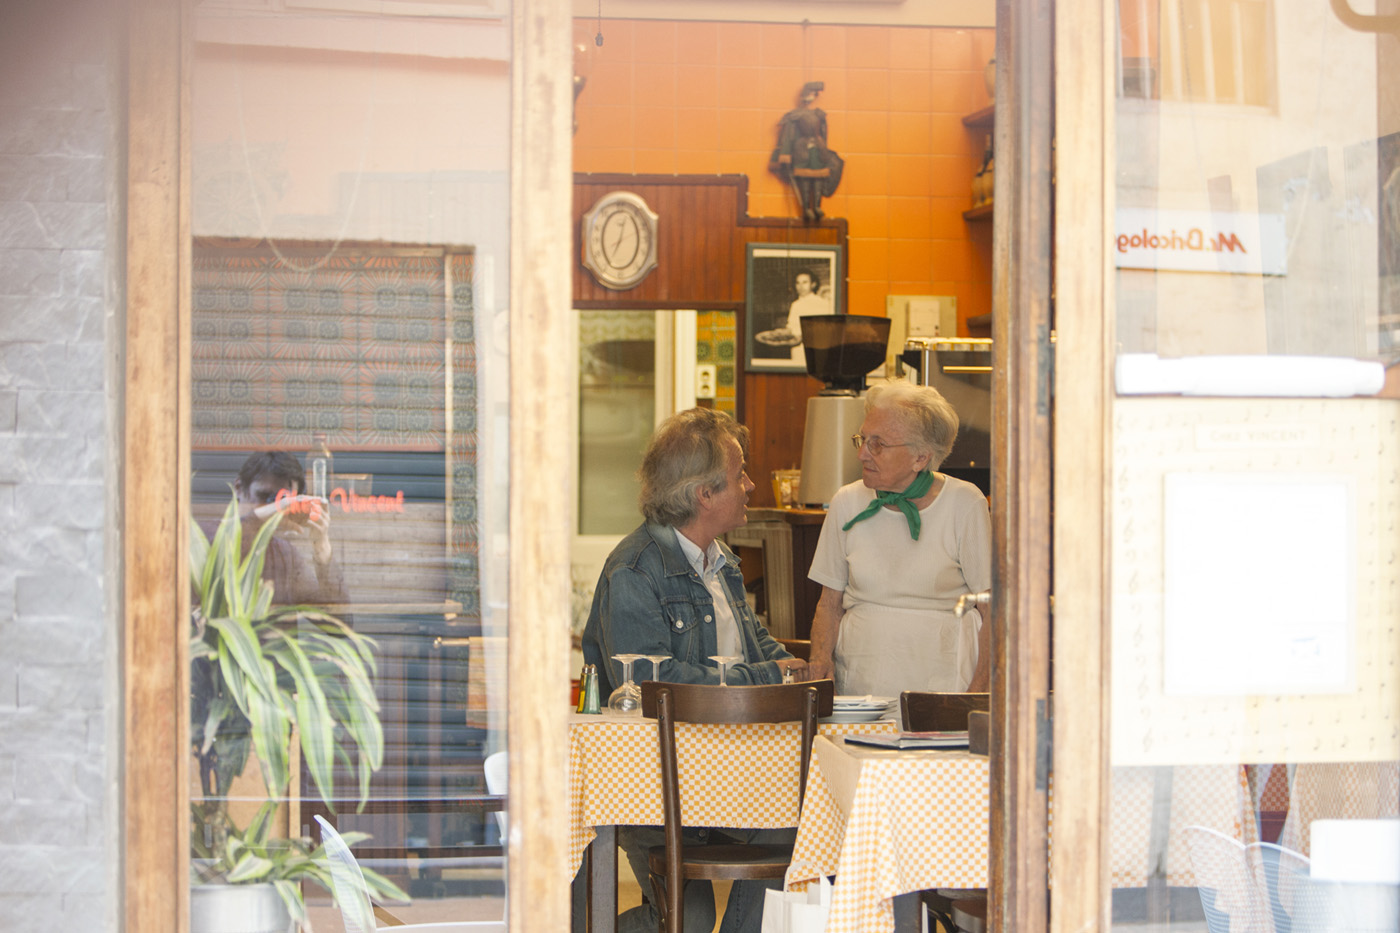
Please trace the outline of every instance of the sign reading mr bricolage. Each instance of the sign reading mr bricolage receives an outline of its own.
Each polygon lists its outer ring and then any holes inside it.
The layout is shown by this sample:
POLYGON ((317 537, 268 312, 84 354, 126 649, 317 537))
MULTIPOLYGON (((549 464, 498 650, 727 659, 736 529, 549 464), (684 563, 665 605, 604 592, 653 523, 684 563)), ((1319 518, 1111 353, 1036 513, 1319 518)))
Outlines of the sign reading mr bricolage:
POLYGON ((1113 250, 1118 268, 1279 275, 1287 273, 1283 215, 1201 211, 1119 208, 1113 250))

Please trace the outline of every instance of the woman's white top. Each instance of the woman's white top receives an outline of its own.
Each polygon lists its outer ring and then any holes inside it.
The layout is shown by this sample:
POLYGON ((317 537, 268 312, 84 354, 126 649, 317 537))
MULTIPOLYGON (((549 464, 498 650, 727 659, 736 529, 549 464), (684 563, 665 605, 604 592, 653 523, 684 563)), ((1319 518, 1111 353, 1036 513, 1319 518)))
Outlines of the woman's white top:
POLYGON ((840 488, 831 501, 808 577, 827 588, 842 592, 842 615, 834 655, 837 694, 896 696, 902 691, 962 692, 967 688, 977 663, 977 635, 983 620, 974 609, 958 620, 953 611, 959 596, 991 588, 991 522, 987 499, 975 485, 946 475, 939 495, 921 511, 921 532, 918 541, 912 540, 903 511, 885 508, 843 532, 842 526, 872 502, 876 493, 859 481, 840 488))

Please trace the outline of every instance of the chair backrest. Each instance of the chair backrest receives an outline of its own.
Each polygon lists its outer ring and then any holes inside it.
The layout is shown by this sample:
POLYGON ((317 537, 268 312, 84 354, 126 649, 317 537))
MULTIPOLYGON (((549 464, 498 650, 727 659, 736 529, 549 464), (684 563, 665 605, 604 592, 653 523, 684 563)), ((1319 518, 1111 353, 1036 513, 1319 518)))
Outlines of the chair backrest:
POLYGON ((341 911, 345 933, 375 933, 377 927, 366 881, 355 857, 344 840, 333 826, 317 813, 314 818, 320 825, 323 844, 328 858, 335 899, 341 911))
POLYGON ((650 681, 642 683, 642 712, 644 717, 657 719, 663 787, 663 805, 668 827, 673 820, 679 837, 680 818, 674 723, 705 724, 801 722, 802 726, 798 806, 805 795, 805 784, 817 719, 832 714, 835 684, 830 680, 791 684, 746 686, 679 684, 650 681))
POLYGON ((1216 830, 1202 826, 1187 826, 1185 830, 1193 872, 1210 933, 1275 933, 1272 911, 1269 907, 1267 893, 1259 886, 1245 844, 1216 830))
POLYGON ((810 655, 811 641, 807 639, 793 639, 777 638, 776 640, 794 657, 804 660, 810 660, 810 655))
POLYGON ((1292 926, 1292 918, 1315 891, 1309 881, 1310 859, 1300 853, 1274 843, 1256 842, 1245 846, 1247 861, 1253 871, 1256 888, 1263 891, 1274 919, 1275 929, 1281 933, 1292 926))
POLYGON ((990 711, 990 693, 941 693, 906 691, 900 695, 901 712, 904 729, 912 731, 960 731, 968 729, 968 713, 974 711, 990 711))

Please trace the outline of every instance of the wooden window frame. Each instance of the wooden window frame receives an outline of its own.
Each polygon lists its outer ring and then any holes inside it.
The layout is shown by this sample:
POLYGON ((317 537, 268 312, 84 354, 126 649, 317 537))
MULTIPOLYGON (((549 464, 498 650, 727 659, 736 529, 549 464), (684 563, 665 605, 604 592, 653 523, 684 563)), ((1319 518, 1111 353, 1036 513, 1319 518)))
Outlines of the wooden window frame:
MULTIPOLYGON (((189 610, 186 561, 189 479, 191 259, 189 122, 190 0, 129 0, 126 8, 125 365, 122 483, 123 727, 121 875, 123 928, 148 933, 180 933, 188 928, 188 654, 184 626, 189 610)), ((511 816, 508 907, 511 930, 566 929, 568 916, 565 730, 568 692, 569 520, 558 504, 571 498, 567 448, 555 441, 569 431, 568 411, 556 401, 567 396, 567 346, 571 258, 571 8, 565 0, 514 0, 512 7, 512 106, 510 330, 531 338, 510 341, 510 636, 507 662, 511 816)))

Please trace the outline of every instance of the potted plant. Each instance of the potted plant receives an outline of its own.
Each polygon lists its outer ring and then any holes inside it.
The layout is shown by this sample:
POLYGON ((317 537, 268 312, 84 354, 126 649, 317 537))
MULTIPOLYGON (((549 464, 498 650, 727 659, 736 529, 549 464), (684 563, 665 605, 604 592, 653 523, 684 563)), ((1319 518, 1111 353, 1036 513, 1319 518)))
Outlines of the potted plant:
MULTIPOLYGON (((383 736, 372 679, 375 672, 374 643, 324 611, 304 606, 272 608, 273 585, 262 577, 266 552, 281 515, 263 523, 245 554, 237 499, 232 500, 210 542, 196 522, 190 531, 190 567, 193 589, 191 643, 191 743, 204 799, 192 802, 192 931, 201 914, 227 919, 229 898, 247 893, 253 914, 275 917, 265 929, 281 933, 294 921, 308 927, 300 883, 309 880, 332 892, 331 876, 324 850, 303 837, 277 838, 272 831, 276 807, 287 796, 293 740, 299 742, 302 762, 323 802, 334 811, 333 769, 337 762, 355 768, 361 809, 367 799, 370 779, 383 760, 383 736), (230 816, 228 799, 233 782, 247 767, 251 753, 255 755, 267 794, 254 817, 240 828, 230 816)), ((407 901, 405 893, 379 873, 363 871, 372 896, 407 901)), ((368 837, 362 833, 342 833, 350 844, 368 837)))

